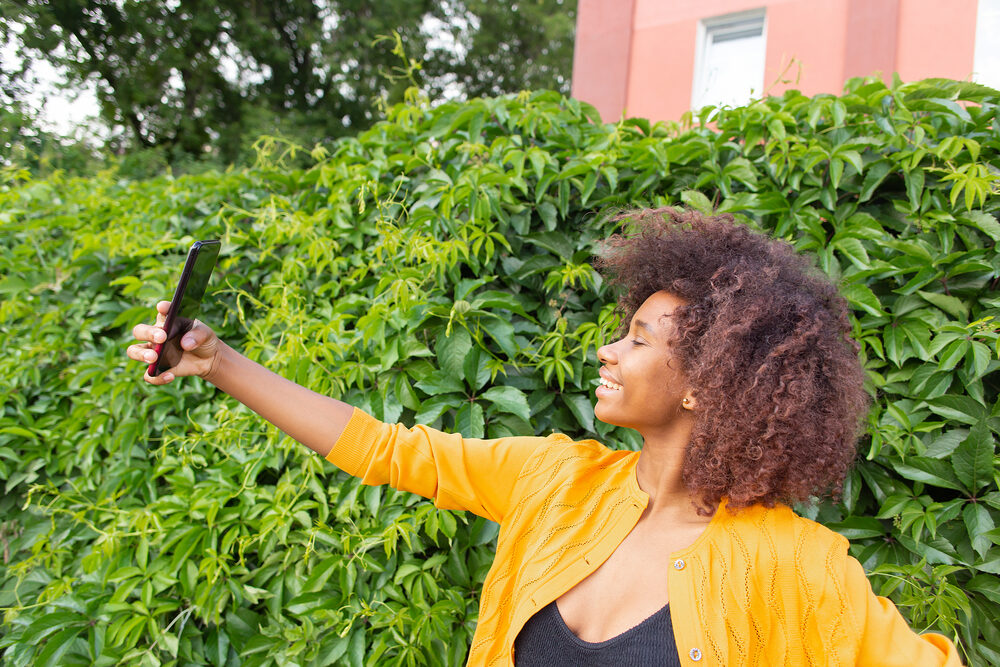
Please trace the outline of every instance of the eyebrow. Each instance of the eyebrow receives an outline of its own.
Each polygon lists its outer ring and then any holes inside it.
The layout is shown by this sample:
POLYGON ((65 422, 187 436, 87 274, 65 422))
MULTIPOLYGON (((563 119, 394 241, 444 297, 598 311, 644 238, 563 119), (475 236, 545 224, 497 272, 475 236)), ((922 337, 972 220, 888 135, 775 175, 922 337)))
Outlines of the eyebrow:
POLYGON ((649 324, 644 321, 640 320, 634 320, 635 328, 641 328, 645 330, 649 334, 653 336, 657 336, 658 332, 649 324))

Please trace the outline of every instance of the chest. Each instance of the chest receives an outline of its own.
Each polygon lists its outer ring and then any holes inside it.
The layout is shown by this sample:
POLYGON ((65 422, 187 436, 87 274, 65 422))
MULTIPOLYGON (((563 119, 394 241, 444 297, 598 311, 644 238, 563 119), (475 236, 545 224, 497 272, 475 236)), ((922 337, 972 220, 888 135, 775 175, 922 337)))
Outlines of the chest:
POLYGON ((591 642, 600 642, 617 636, 645 620, 669 603, 667 576, 672 563, 671 553, 691 545, 705 528, 704 523, 693 526, 666 526, 648 521, 640 521, 607 559, 593 572, 560 597, 557 602, 561 614, 568 627, 581 639, 591 642))

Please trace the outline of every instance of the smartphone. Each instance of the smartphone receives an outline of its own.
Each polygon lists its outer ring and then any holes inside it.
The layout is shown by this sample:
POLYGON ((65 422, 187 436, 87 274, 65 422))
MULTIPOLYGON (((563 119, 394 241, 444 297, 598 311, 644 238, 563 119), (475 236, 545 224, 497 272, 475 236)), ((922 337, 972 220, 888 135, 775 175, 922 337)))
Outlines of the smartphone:
POLYGON ((156 345, 157 360, 149 365, 148 374, 154 377, 177 365, 182 355, 180 340, 183 335, 191 329, 200 312, 201 302, 207 288, 210 277, 217 261, 221 245, 218 240, 204 240, 195 242, 191 247, 163 325, 167 335, 165 342, 156 345))

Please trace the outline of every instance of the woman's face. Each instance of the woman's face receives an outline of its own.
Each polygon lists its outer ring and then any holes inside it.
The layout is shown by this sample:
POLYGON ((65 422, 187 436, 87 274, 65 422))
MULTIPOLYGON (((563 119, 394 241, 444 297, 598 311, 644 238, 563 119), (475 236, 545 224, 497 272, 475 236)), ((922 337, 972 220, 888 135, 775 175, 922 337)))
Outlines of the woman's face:
POLYGON ((630 323, 627 336, 598 350, 598 357, 602 364, 600 371, 602 383, 596 390, 597 402, 595 409, 596 417, 606 423, 635 429, 647 437, 670 427, 685 412, 684 407, 693 408, 694 400, 685 376, 672 350, 674 327, 670 316, 676 308, 685 304, 681 299, 665 291, 659 291, 650 296, 636 312, 630 323))

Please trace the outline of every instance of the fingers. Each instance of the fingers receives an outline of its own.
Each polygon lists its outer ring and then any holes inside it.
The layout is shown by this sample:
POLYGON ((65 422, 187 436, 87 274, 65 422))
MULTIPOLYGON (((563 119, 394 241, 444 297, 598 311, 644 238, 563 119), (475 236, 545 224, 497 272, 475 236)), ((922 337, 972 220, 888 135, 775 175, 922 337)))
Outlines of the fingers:
POLYGON ((138 340, 156 343, 160 343, 166 341, 166 333, 162 327, 157 325, 137 324, 133 329, 133 336, 138 340))
MULTIPOLYGON (((134 327, 132 332, 135 339, 142 342, 130 345, 127 349, 127 358, 147 364, 155 362, 158 357, 153 345, 166 341, 166 333, 163 328, 166 313, 170 305, 170 301, 161 301, 156 304, 157 317, 155 325, 139 324, 134 327)), ((143 379, 148 383, 156 385, 165 385, 174 379, 173 373, 166 372, 154 377, 150 376, 147 369, 143 379)))
POLYGON ((174 379, 174 374, 168 371, 154 377, 150 376, 147 369, 143 379, 148 383, 153 385, 160 386, 167 384, 174 379))
POLYGON ((156 325, 161 327, 165 324, 166 315, 169 309, 171 301, 159 301, 156 306, 157 314, 156 321, 156 325))
POLYGON ((133 360, 147 363, 151 363, 156 360, 157 355, 150 344, 146 343, 147 344, 136 344, 132 345, 127 348, 127 354, 128 358, 133 360))
MULTIPOLYGON (((157 360, 157 354, 150 343, 132 344, 127 349, 127 358, 147 364, 151 364, 157 360)), ((173 373, 168 371, 155 377, 149 376, 148 368, 144 376, 144 380, 149 383, 155 385, 163 385, 172 381, 175 377, 173 373)))

